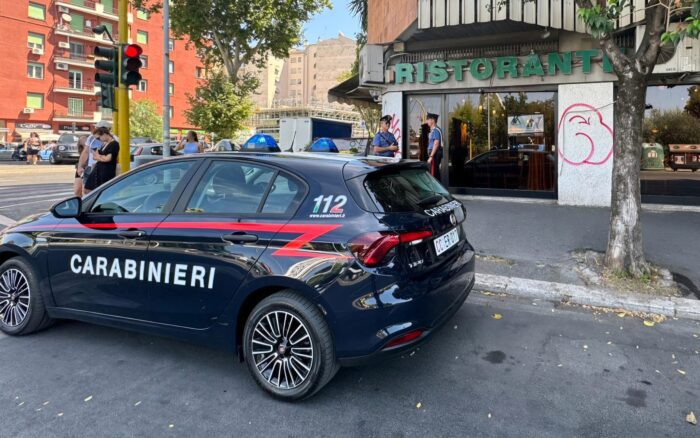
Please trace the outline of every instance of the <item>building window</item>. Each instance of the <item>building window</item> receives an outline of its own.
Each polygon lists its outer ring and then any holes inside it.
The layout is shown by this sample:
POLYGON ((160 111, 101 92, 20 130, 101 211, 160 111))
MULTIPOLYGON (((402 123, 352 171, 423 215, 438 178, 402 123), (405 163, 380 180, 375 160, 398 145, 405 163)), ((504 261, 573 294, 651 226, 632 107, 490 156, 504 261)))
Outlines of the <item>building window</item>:
POLYGON ((169 83, 169 95, 174 95, 174 85, 173 83, 169 83))
POLYGON ((26 107, 29 108, 39 109, 43 109, 44 103, 44 95, 40 93, 27 93, 26 100, 26 107))
POLYGON ((79 14, 74 13, 70 13, 72 14, 69 14, 71 18, 70 24, 70 28, 75 31, 79 32, 83 32, 85 27, 84 16, 79 14))
POLYGON ((169 61, 169 73, 172 74, 174 73, 174 63, 173 61, 169 61))
POLYGON ((174 111, 173 106, 169 106, 169 118, 172 119, 174 115, 174 111))
MULTIPOLYGON (((105 26, 110 35, 114 35, 113 28, 113 24, 108 22, 107 22, 100 23, 105 26)), ((91 28, 91 25, 89 24, 86 25, 87 28, 91 28)))
POLYGON ((168 43, 169 51, 173 51, 174 49, 174 41, 173 39, 169 39, 168 43))
POLYGON ((27 74, 29 78, 38 79, 43 79, 44 77, 44 68, 43 64, 35 63, 28 63, 28 65, 27 74))
POLYGON ((138 32, 137 30, 137 37, 136 39, 139 44, 148 44, 148 33, 144 31, 139 30, 138 32))
POLYGON ((74 42, 70 42, 69 45, 69 52, 72 58, 73 57, 77 57, 81 58, 85 56, 85 48, 83 44, 81 43, 74 42))
POLYGON ((204 69, 201 67, 196 67, 195 70, 195 76, 197 79, 201 79, 204 78, 204 69))
POLYGON ((143 20, 147 20, 149 19, 149 15, 147 11, 143 9, 138 9, 137 12, 137 18, 143 20))
POLYGON ((28 34, 28 48, 44 49, 44 43, 45 39, 44 35, 30 32, 28 34))
POLYGON ((69 88, 76 89, 82 89, 83 87, 83 77, 82 72, 78 71, 69 71, 69 88))
POLYGON ((68 115, 75 116, 83 116, 83 99, 75 98, 68 98, 68 115))
POLYGON ((148 57, 144 55, 141 55, 140 58, 142 64, 141 68, 145 68, 144 69, 148 68, 148 57))
POLYGON ((45 14, 46 10, 44 5, 34 3, 30 2, 28 5, 28 17, 31 18, 44 21, 45 19, 45 14))
POLYGON ((140 80, 138 84, 138 91, 142 92, 146 92, 147 90, 147 80, 140 80))

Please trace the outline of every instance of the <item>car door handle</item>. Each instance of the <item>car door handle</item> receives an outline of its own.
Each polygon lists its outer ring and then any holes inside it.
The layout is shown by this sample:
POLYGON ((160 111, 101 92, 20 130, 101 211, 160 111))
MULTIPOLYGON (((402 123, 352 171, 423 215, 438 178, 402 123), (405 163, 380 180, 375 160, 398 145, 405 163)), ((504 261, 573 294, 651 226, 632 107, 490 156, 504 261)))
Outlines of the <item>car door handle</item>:
POLYGON ((252 243, 258 241, 258 235, 250 234, 242 232, 237 232, 231 234, 223 235, 222 238, 225 241, 232 243, 252 243))
POLYGON ((142 230, 130 229, 127 230, 123 230, 118 232, 119 237, 130 238, 138 238, 142 237, 146 235, 146 232, 142 230))

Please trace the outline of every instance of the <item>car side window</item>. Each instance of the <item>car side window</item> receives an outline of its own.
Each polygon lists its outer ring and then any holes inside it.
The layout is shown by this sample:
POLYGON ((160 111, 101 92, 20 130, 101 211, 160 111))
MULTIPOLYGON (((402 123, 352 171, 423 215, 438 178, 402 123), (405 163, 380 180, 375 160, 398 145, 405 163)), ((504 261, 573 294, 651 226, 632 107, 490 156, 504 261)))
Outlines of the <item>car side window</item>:
POLYGON ((160 213, 173 194, 175 188, 194 163, 194 161, 182 161, 174 163, 161 164, 135 173, 119 181, 101 192, 90 210, 93 213, 125 214, 130 213, 160 213))
POLYGON ((263 213, 278 214, 292 213, 293 208, 300 202, 304 192, 297 181, 283 174, 278 174, 265 201, 262 211, 263 213))
POLYGON ((254 214, 259 211, 260 205, 267 192, 271 180, 278 171, 268 167, 233 161, 220 161, 212 163, 200 180, 185 208, 186 213, 241 214, 254 214))

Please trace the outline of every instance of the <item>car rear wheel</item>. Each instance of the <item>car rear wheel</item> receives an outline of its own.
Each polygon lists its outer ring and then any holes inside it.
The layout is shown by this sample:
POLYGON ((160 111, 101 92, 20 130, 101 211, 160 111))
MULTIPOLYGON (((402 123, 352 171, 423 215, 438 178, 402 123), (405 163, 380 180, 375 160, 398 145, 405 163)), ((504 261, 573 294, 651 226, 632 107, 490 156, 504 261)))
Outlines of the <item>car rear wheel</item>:
POLYGON ((283 291, 264 299, 253 309, 246 322, 243 338, 244 356, 249 369, 257 383, 266 391, 277 398, 290 401, 310 397, 328 383, 338 370, 331 333, 322 314, 314 304, 291 291, 283 291))
POLYGON ((48 327, 52 321, 46 311, 43 298, 39 290, 36 275, 29 264, 18 258, 14 258, 7 261, 0 266, 0 330, 9 335, 26 335, 48 327))
POLYGON ((49 162, 52 164, 58 164, 58 163, 55 158, 53 154, 52 153, 49 157, 49 162))

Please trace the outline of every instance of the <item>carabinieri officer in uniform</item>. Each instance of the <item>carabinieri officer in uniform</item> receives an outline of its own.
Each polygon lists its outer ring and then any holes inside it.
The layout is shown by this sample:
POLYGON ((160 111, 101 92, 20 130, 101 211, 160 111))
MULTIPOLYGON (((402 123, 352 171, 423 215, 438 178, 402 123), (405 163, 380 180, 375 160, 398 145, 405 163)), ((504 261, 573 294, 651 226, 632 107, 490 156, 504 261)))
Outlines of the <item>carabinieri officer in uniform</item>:
POLYGON ((399 150, 398 143, 394 135, 389 130, 392 117, 387 114, 380 119, 380 131, 375 136, 372 143, 374 151, 374 155, 386 157, 395 157, 395 152, 399 150))
POLYGON ((427 123, 431 129, 428 145, 428 157, 427 162, 429 166, 430 172, 433 177, 440 181, 440 166, 443 154, 442 147, 442 131, 437 125, 438 115, 433 113, 428 113, 426 118, 427 123))

